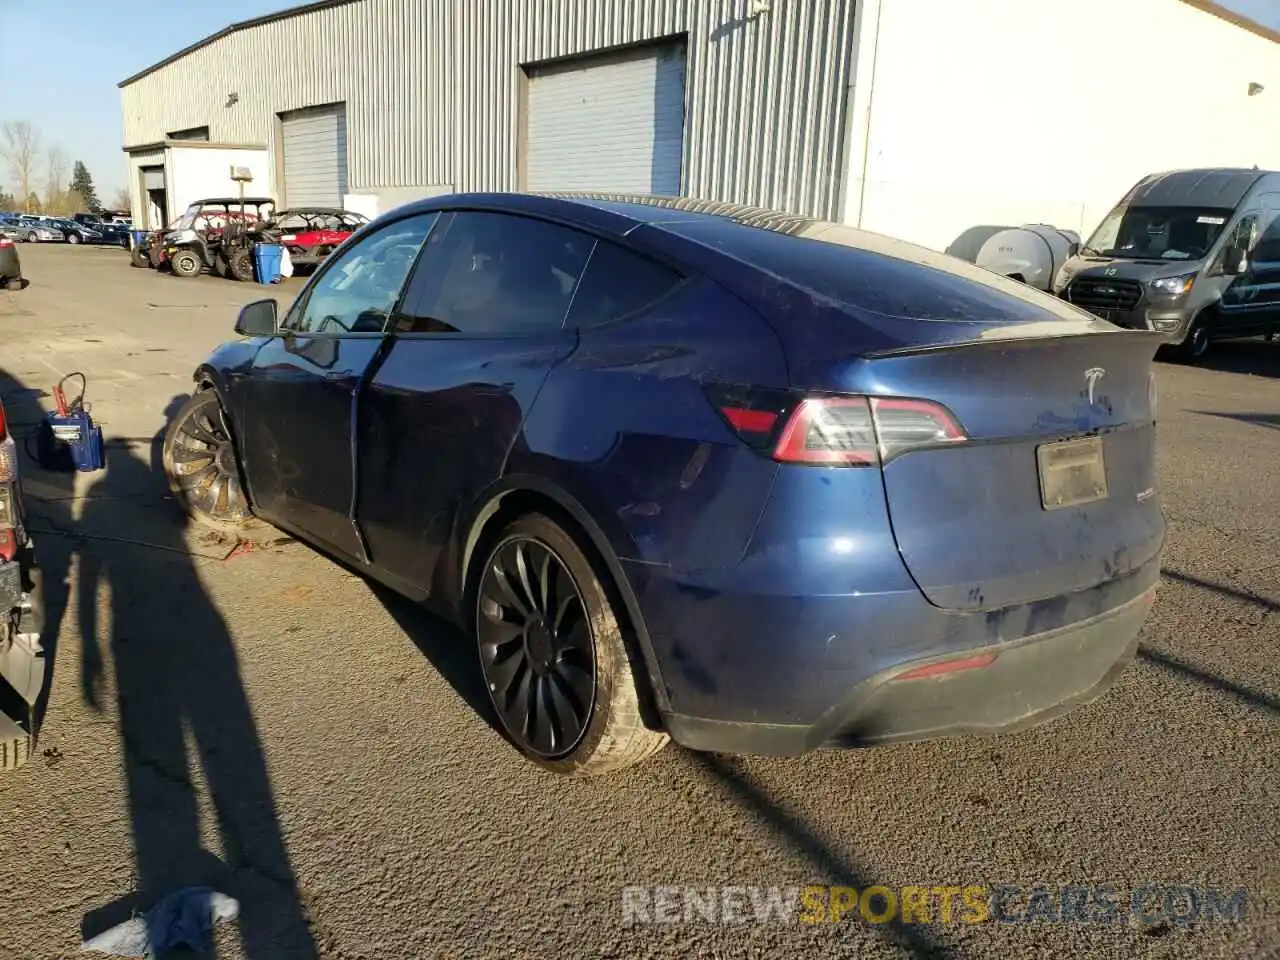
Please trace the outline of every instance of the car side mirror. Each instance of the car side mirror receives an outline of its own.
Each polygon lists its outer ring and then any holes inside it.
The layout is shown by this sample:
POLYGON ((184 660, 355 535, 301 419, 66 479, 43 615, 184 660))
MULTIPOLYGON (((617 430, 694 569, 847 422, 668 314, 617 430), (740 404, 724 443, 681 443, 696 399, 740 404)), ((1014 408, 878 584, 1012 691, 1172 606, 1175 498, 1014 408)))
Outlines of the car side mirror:
POLYGON ((1222 270, 1225 275, 1232 276, 1242 275, 1248 271, 1248 251, 1242 246, 1238 244, 1231 244, 1224 253, 1222 270))
POLYGON ((276 299, 270 298, 250 303, 241 309, 235 325, 235 331, 238 335, 253 337, 275 335, 278 327, 278 305, 276 299))

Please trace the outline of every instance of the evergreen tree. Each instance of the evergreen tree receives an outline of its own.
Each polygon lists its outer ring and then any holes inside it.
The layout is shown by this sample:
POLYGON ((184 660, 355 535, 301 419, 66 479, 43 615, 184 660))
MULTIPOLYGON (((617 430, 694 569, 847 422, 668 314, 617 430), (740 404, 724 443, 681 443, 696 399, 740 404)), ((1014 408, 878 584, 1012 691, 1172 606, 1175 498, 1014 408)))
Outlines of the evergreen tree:
POLYGON ((69 191, 79 196, 87 211, 97 213, 101 207, 92 178, 83 162, 76 161, 73 168, 73 174, 69 186, 69 191))

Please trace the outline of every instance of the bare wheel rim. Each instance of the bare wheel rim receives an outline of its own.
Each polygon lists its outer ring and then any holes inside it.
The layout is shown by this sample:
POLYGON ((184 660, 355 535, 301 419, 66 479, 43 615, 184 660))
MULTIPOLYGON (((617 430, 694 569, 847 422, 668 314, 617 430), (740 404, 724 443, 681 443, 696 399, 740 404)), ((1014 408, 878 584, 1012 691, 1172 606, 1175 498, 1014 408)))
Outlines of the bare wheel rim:
POLYGON ((250 515, 240 481, 234 450, 221 406, 215 402, 195 405, 177 424, 169 456, 171 475, 187 506, 217 520, 236 521, 247 519, 250 515))
POLYGON ((580 590, 562 559, 546 545, 532 538, 518 537, 505 541, 489 560, 480 583, 477 604, 477 631, 483 672, 490 696, 506 731, 526 750, 548 759, 566 756, 578 745, 586 731, 596 697, 596 660, 590 621, 580 590))

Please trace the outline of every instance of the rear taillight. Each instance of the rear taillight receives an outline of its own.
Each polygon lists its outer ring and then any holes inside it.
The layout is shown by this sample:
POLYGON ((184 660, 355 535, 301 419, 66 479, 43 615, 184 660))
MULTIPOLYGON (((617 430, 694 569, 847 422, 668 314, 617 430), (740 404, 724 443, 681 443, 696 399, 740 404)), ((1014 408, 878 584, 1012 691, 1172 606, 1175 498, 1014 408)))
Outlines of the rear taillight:
POLYGON ((835 466, 869 466, 885 462, 911 450, 963 443, 968 437, 953 415, 941 404, 917 398, 848 396, 799 397, 779 391, 756 391, 744 388, 717 386, 708 388, 708 394, 724 419, 744 442, 781 462, 835 466))
POLYGON ((874 465, 877 461, 875 434, 870 408, 865 397, 849 398, 806 398, 798 405, 781 431, 773 451, 774 458, 782 462, 854 466, 874 465))
POLYGON ((13 247, 14 245, 13 241, 6 237, 0 237, 0 248, 4 248, 13 247))
POLYGON ((876 430, 881 461, 885 461, 913 449, 964 442, 968 438, 949 411, 941 405, 931 401, 912 398, 872 398, 871 404, 876 430))

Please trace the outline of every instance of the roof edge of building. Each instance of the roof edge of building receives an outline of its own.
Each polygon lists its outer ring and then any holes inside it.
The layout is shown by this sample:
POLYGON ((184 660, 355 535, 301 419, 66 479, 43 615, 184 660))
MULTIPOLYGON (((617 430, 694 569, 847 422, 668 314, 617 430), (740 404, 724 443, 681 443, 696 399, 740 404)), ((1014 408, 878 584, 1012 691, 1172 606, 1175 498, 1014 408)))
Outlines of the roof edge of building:
POLYGON ((117 86, 121 89, 227 36, 268 23, 287 19, 328 8, 346 5, 361 0, 309 0, 311 1, 258 17, 233 23, 222 29, 178 51, 119 82, 117 86))
POLYGON ((1280 30, 1267 27, 1245 15, 1232 11, 1216 0, 1181 0, 1185 4, 1226 21, 1242 29, 1276 43, 1280 43, 1280 30))
POLYGON ((122 146, 122 151, 129 154, 159 151, 174 147, 184 148, 211 149, 268 150, 266 144, 240 143, 230 143, 210 141, 198 141, 165 139, 148 143, 122 146))

